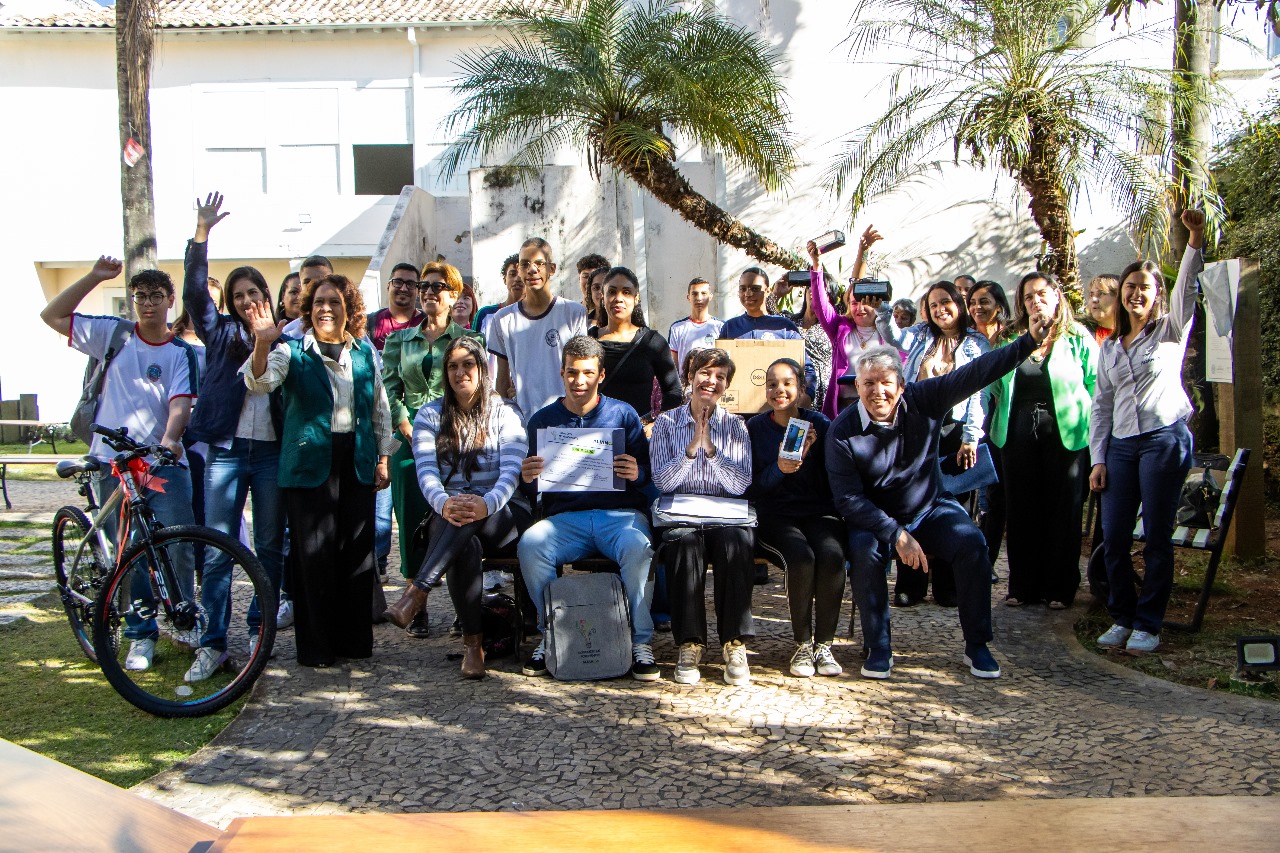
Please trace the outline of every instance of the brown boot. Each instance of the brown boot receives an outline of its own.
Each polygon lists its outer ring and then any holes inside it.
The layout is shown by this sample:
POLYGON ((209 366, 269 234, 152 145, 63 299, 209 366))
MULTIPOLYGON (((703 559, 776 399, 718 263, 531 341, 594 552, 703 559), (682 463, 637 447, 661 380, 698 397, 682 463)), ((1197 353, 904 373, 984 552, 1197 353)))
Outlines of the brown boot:
POLYGON ((428 593, 411 583, 398 601, 386 609, 384 615, 386 619, 401 628, 407 628, 412 621, 425 606, 428 598, 428 593))
POLYGON ((483 634, 463 635, 464 652, 461 667, 463 677, 473 679, 485 677, 484 653, 482 644, 483 634))

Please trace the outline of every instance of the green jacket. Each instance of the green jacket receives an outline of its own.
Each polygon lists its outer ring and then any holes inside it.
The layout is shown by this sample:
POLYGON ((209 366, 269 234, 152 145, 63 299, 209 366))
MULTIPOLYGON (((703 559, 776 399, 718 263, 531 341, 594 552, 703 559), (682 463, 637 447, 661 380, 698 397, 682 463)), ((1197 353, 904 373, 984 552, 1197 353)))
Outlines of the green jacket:
MULTIPOLYGON (((282 386, 283 392, 284 416, 278 479, 282 488, 316 488, 329 477, 332 457, 331 424, 334 400, 328 372, 318 351, 304 349, 302 340, 289 340, 290 366, 282 386)), ((379 456, 378 442, 373 426, 375 364, 372 346, 367 340, 357 338, 351 348, 354 400, 355 472, 359 482, 371 485, 379 456)))
MULTIPOLYGON (((1071 329, 1055 342, 1051 356, 1047 362, 1057 424, 1064 448, 1070 452, 1088 447, 1089 421, 1096 378, 1098 348, 1091 333, 1081 325, 1073 323, 1071 329)), ((992 411, 990 434, 992 442, 1002 448, 1006 441, 1016 374, 1016 369, 989 386, 992 411)))
POLYGON ((387 337, 383 351, 383 379, 389 401, 393 431, 404 420, 413 418, 421 407, 443 396, 445 376, 444 354, 452 341, 461 336, 476 338, 484 346, 483 334, 469 330, 451 321, 446 329, 433 343, 429 343, 420 326, 395 331, 387 337))

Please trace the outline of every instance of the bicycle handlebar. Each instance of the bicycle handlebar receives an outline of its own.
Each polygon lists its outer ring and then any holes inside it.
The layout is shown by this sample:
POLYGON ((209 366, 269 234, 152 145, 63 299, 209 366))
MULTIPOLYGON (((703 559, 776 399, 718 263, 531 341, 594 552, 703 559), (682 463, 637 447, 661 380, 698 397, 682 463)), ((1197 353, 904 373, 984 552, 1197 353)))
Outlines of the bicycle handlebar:
POLYGON ((161 445, 143 445, 128 436, 128 428, 124 427, 114 430, 95 423, 90 426, 92 432, 103 437, 105 443, 113 449, 132 458, 139 458, 150 455, 156 455, 161 462, 174 463, 178 461, 176 456, 166 448, 161 445))

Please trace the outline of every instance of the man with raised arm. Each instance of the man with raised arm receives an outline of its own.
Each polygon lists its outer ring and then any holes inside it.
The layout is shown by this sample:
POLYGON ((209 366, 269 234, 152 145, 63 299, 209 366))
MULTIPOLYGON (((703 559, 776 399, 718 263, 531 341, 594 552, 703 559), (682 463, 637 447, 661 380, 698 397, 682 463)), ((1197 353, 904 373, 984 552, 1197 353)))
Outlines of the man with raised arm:
POLYGON ((886 562, 895 553, 910 570, 928 571, 927 553, 949 562, 955 573, 960 620, 965 641, 964 660, 973 676, 986 679, 998 678, 1002 672, 987 646, 992 638, 990 603, 991 566, 984 536, 960 505, 942 493, 938 456, 940 427, 953 406, 1017 367, 1046 337, 1053 317, 1036 315, 1030 318, 1030 331, 1009 345, 986 354, 946 375, 905 384, 901 357, 893 347, 881 346, 863 351, 852 364, 859 400, 839 414, 828 432, 826 449, 829 477, 836 507, 848 526, 852 585, 868 656, 861 672, 866 678, 888 679, 892 668, 886 562))
MULTIPOLYGON (((191 477, 184 461, 181 439, 190 418, 192 400, 196 395, 198 370, 194 349, 169 331, 167 316, 175 301, 175 286, 167 273, 153 269, 139 271, 129 280, 128 289, 138 321, 76 313, 76 308, 99 284, 117 278, 124 268, 120 261, 103 255, 89 273, 49 301, 40 318, 55 331, 67 337, 70 346, 94 359, 106 359, 109 349, 113 354, 107 368, 95 420, 109 428, 127 427, 129 437, 145 445, 162 445, 179 460, 178 464, 154 467, 150 486, 144 486, 144 498, 162 525, 194 524, 191 477)), ((124 634, 131 642, 124 668, 135 671, 150 669, 159 633, 154 619, 141 621, 129 613, 124 634)), ((179 579, 190 591, 194 574, 188 549, 179 549, 179 579)), ((119 484, 117 479, 106 472, 98 483, 99 501, 105 501, 119 484)), ((92 456, 105 461, 115 455, 96 434, 89 449, 92 456)))

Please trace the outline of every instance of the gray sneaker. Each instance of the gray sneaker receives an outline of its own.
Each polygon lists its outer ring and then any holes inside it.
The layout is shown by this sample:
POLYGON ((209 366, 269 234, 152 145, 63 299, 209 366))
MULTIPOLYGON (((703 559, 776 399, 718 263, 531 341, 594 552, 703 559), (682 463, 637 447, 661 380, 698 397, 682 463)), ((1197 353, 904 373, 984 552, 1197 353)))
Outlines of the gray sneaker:
POLYGON ((1159 639, 1158 635, 1136 629, 1129 637, 1125 647, 1125 651, 1130 654, 1141 654, 1153 652, 1159 647, 1159 639))
POLYGON ((207 647, 203 647, 197 650, 195 659, 184 677, 184 681, 191 683, 202 681, 210 677, 228 661, 228 654, 224 651, 207 647))
POLYGON ((816 671, 819 676, 829 677, 840 676, 843 672, 843 668, 834 657, 830 645, 826 643, 816 643, 814 647, 814 659, 816 667, 816 671))
POLYGON ((1098 646, 1106 648, 1118 648, 1124 645, 1132 632, 1131 629, 1121 626, 1117 624, 1113 624, 1106 632, 1097 638, 1096 642, 1098 646))
POLYGON ((800 643, 790 661, 790 672, 794 677, 809 678, 816 674, 815 664, 812 644, 808 643, 800 643))
POLYGON ((674 674, 674 682, 682 684, 697 684, 700 680, 700 664, 704 648, 700 643, 689 642, 681 645, 674 674))
POLYGON ((724 674, 724 682, 732 686, 742 686, 750 683, 750 673, 746 646, 739 640, 734 640, 723 645, 723 655, 726 666, 724 674))

